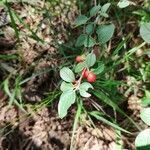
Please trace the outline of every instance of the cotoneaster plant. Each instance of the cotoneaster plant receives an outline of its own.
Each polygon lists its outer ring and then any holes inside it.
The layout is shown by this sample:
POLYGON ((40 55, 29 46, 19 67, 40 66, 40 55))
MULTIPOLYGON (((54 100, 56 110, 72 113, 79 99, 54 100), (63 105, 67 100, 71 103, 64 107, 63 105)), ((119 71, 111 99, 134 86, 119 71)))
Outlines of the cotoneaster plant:
POLYGON ((107 21, 107 23, 104 21, 109 17, 108 12, 108 10, 111 4, 112 3, 107 3, 102 6, 99 4, 90 9, 89 14, 88 16, 84 15, 79 15, 76 19, 74 23, 75 27, 83 26, 83 31, 76 40, 75 47, 78 47, 78 49, 82 49, 82 54, 77 56, 75 59, 75 66, 74 68, 64 67, 60 70, 60 76, 63 80, 61 84, 60 88, 62 92, 58 105, 58 113, 60 118, 66 117, 67 113, 67 112, 71 105, 75 103, 76 99, 80 97, 89 97, 92 95, 88 92, 89 88, 94 90, 93 84, 97 81, 97 75, 101 73, 103 71, 104 65, 95 60, 98 58, 95 52, 94 51, 94 46, 96 45, 100 47, 106 47, 106 43, 110 40, 113 35, 115 28, 115 26, 107 21))
MULTIPOLYGON (((67 111, 73 103, 75 103, 77 96, 85 97, 87 98, 91 96, 91 94, 87 92, 89 88, 94 89, 94 88, 91 83, 94 83, 96 80, 96 74, 93 72, 97 70, 92 68, 96 62, 96 57, 94 53, 93 52, 86 55, 82 61, 77 63, 73 72, 70 68, 66 67, 63 67, 60 71, 60 76, 63 80, 60 87, 62 94, 61 94, 58 106, 58 111, 60 119, 61 118, 65 117, 67 115, 67 111)), ((77 57, 79 57, 78 55, 77 57)))
MULTIPOLYGON (((77 103, 77 109, 74 122, 73 129, 73 135, 74 135, 77 125, 78 120, 82 110, 87 114, 89 118, 93 117, 111 126, 119 131, 125 132, 131 134, 130 132, 118 126, 117 122, 114 122, 116 119, 108 115, 101 108, 98 104, 96 107, 93 105, 97 111, 87 111, 83 105, 82 100, 84 98, 88 99, 91 95, 101 101, 107 106, 111 107, 114 111, 114 116, 116 116, 116 111, 127 118, 137 129, 141 130, 139 126, 135 123, 133 119, 128 116, 118 105, 120 104, 122 98, 119 93, 118 95, 117 86, 122 84, 118 82, 113 79, 113 73, 118 64, 122 62, 123 58, 114 61, 114 56, 118 57, 119 53, 118 53, 123 47, 126 40, 122 41, 116 48, 112 54, 109 59, 104 55, 108 52, 105 50, 109 49, 109 41, 112 37, 115 31, 115 25, 107 18, 109 17, 108 13, 109 7, 112 5, 109 3, 107 3, 102 6, 99 4, 95 6, 89 11, 88 15, 80 15, 76 18, 75 23, 75 27, 83 27, 83 31, 76 40, 75 47, 81 51, 81 55, 78 55, 75 59, 75 63, 71 66, 75 67, 63 67, 60 71, 60 76, 63 80, 61 84, 60 88, 62 92, 58 105, 58 113, 60 118, 64 118, 67 114, 68 110, 72 104, 77 103), (90 93, 88 92, 91 88, 90 93)), ((90 98, 90 103, 91 102, 92 98, 90 98)))

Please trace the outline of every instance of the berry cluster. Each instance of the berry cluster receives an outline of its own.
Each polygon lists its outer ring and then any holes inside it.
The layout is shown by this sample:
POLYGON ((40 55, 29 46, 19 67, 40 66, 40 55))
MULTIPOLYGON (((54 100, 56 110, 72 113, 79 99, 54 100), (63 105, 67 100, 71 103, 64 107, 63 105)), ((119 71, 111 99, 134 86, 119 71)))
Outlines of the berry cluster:
POLYGON ((91 71, 86 68, 82 71, 83 78, 86 78, 88 82, 92 83, 96 81, 96 75, 91 71))
MULTIPOLYGON (((82 74, 83 78, 86 78, 88 82, 92 83, 96 81, 96 75, 91 71, 87 68, 85 68, 82 70, 82 74)), ((78 56, 76 57, 76 61, 77 63, 81 62, 85 60, 85 56, 83 55, 78 56)))

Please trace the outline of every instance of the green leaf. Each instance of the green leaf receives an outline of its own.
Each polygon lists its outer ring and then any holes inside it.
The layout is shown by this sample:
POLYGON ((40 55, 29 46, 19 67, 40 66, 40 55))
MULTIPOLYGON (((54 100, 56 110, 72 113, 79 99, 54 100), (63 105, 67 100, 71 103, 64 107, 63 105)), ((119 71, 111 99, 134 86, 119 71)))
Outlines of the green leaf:
POLYGON ((92 47, 97 43, 95 41, 91 36, 87 36, 84 42, 84 46, 87 47, 92 47))
POLYGON ((73 88, 74 88, 72 83, 67 83, 63 81, 64 82, 62 82, 60 87, 61 91, 64 91, 62 92, 69 90, 73 90, 73 88))
POLYGON ((0 6, 5 6, 4 2, 2 1, 4 0, 0 0, 0 6))
POLYGON ((71 90, 67 91, 66 91, 61 94, 60 99, 58 105, 58 113, 60 118, 64 118, 67 114, 67 111, 74 102, 75 104, 76 95, 75 91, 71 90))
POLYGON ((89 53, 91 54, 88 54, 85 61, 88 67, 90 67, 94 65, 96 61, 96 57, 94 53, 89 53))
POLYGON ((86 67, 86 63, 85 62, 82 62, 78 63, 75 67, 75 73, 79 73, 80 72, 86 67))
POLYGON ((84 42, 87 37, 87 35, 85 34, 81 34, 77 39, 75 46, 78 47, 85 45, 84 44, 84 42))
POLYGON ((88 19, 85 15, 81 15, 77 17, 75 21, 75 23, 76 27, 84 24, 88 21, 88 19))
POLYGON ((149 105, 150 105, 150 98, 144 97, 142 100, 142 105, 146 106, 149 105))
POLYGON ((107 13, 100 13, 100 15, 106 18, 108 18, 109 17, 107 13))
POLYGON ((148 23, 143 23, 140 28, 140 34, 144 41, 148 43, 150 43, 150 22, 146 22, 148 23))
POLYGON ((145 96, 148 98, 149 98, 150 101, 150 91, 146 90, 145 92, 145 96))
POLYGON ((150 108, 144 108, 141 112, 140 116, 143 121, 148 125, 150 126, 150 108))
POLYGON ((86 91, 90 88, 94 89, 93 88, 93 87, 90 83, 86 82, 84 82, 80 85, 79 90, 79 92, 81 96, 86 97, 90 97, 92 95, 90 94, 86 91))
POLYGON ((90 17, 92 17, 98 13, 101 7, 100 5, 96 5, 98 6, 94 6, 90 11, 90 17))
POLYGON ((119 8, 124 8, 130 5, 130 2, 127 0, 120 0, 118 4, 117 4, 119 8))
POLYGON ((86 28, 86 33, 90 35, 93 33, 94 29, 94 24, 91 23, 87 25, 86 28))
POLYGON ((79 92, 82 97, 86 97, 87 98, 91 96, 91 94, 90 94, 84 90, 80 89, 79 88, 79 92))
POLYGON ((144 130, 138 134, 138 135, 135 140, 135 145, 137 150, 149 150, 150 148, 150 129, 146 129, 144 130))
POLYGON ((86 82, 83 82, 80 86, 80 87, 78 88, 83 89, 86 91, 90 88, 94 89, 93 88, 93 87, 90 83, 86 82))
POLYGON ((96 32, 98 35, 98 39, 101 44, 103 44, 109 41, 112 37, 114 33, 115 26, 112 24, 108 24, 110 25, 100 25, 97 30, 96 32))
POLYGON ((108 3, 104 4, 101 8, 101 11, 102 13, 106 13, 109 8, 111 4, 112 3, 108 3))
POLYGON ((71 71, 68 67, 65 67, 61 69, 60 72, 60 76, 63 80, 67 82, 71 82, 75 81, 75 77, 73 71, 72 73, 72 69, 71 71))
POLYGON ((145 96, 146 97, 142 98, 142 104, 145 105, 150 105, 150 91, 146 90, 145 92, 145 96))
POLYGON ((100 63, 97 68, 92 70, 95 74, 99 74, 103 72, 104 71, 104 67, 105 67, 103 63, 100 63))

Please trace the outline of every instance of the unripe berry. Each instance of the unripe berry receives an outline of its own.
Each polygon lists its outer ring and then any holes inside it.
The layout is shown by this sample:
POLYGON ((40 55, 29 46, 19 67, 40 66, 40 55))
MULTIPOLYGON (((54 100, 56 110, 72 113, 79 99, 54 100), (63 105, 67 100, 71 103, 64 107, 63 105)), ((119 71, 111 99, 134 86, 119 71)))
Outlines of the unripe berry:
POLYGON ((75 60, 77 61, 75 62, 79 62, 77 63, 84 61, 84 59, 83 55, 78 55, 80 56, 77 56, 75 60))
POLYGON ((90 72, 90 71, 85 68, 85 70, 84 68, 82 72, 83 78, 87 78, 87 77, 90 72))
POLYGON ((87 77, 87 81, 91 83, 95 82, 96 80, 96 76, 93 72, 89 72, 88 76, 87 77))

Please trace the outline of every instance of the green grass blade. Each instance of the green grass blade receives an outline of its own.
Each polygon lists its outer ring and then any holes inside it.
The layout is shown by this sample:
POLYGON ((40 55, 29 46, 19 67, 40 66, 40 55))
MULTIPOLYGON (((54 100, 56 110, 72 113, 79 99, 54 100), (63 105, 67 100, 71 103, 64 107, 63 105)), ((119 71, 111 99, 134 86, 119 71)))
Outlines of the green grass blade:
POLYGON ((112 55, 113 56, 119 53, 119 52, 127 41, 129 40, 130 36, 129 34, 124 40, 119 43, 117 47, 114 51, 112 55))
POLYGON ((135 47, 128 51, 128 52, 125 57, 126 58, 127 58, 137 51, 138 50, 143 47, 146 43, 147 42, 143 42, 143 43, 136 47, 135 47))
POLYGON ((116 131, 116 135, 115 144, 116 142, 115 146, 115 150, 122 150, 123 148, 123 143, 121 134, 120 130, 116 130, 118 129, 114 130, 116 131))
POLYGON ((3 82, 4 90, 9 97, 11 97, 11 93, 9 89, 9 80, 7 79, 3 82))
POLYGON ((18 58, 17 55, 1 55, 0 53, 0 59, 5 60, 17 59, 18 58))
POLYGON ((25 23, 24 22, 22 19, 21 20, 17 13, 13 12, 14 15, 22 25, 30 31, 32 35, 31 37, 37 41, 39 41, 43 43, 44 43, 44 40, 37 36, 35 32, 34 31, 33 32, 31 28, 30 30, 30 27, 25 23))
POLYGON ((21 85, 36 77, 41 75, 45 73, 47 73, 54 70, 55 69, 51 68, 49 69, 45 69, 45 70, 38 73, 36 73, 29 77, 23 80, 18 84, 21 85))
MULTIPOLYGON (((12 94, 9 89, 9 81, 7 78, 3 83, 4 90, 7 95, 8 95, 10 100, 9 103, 9 107, 12 106, 13 103, 17 105, 22 111, 27 112, 25 110, 20 103, 17 103, 19 102, 15 99, 16 93, 16 86, 12 94)), ((16 82, 17 82, 17 81, 16 80, 16 82)))
POLYGON ((99 120, 113 127, 114 128, 124 132, 127 133, 131 134, 132 133, 128 131, 118 126, 118 125, 111 122, 106 119, 99 114, 98 114, 94 112, 90 112, 89 114, 94 117, 98 120, 99 120))
POLYGON ((136 124, 132 118, 131 118, 123 111, 112 101, 114 100, 109 99, 109 97, 99 90, 92 91, 92 93, 98 98, 108 105, 110 106, 121 114, 128 118, 130 121, 130 123, 131 121, 133 125, 134 124, 140 132, 141 130, 141 128, 136 124))
POLYGON ((16 36, 19 41, 19 32, 17 28, 17 26, 15 22, 15 20, 13 16, 13 14, 9 5, 7 1, 7 0, 6 1, 5 6, 7 7, 8 11, 11 21, 12 26, 15 31, 16 36))
POLYGON ((13 92, 10 97, 9 103, 9 107, 12 106, 13 103, 15 99, 16 94, 16 90, 13 90, 13 92))
POLYGON ((73 143, 75 131, 76 131, 78 122, 80 115, 81 115, 82 105, 81 101, 78 101, 78 107, 75 117, 73 126, 73 130, 71 140, 70 150, 72 150, 73 143))

